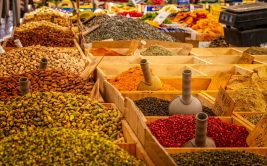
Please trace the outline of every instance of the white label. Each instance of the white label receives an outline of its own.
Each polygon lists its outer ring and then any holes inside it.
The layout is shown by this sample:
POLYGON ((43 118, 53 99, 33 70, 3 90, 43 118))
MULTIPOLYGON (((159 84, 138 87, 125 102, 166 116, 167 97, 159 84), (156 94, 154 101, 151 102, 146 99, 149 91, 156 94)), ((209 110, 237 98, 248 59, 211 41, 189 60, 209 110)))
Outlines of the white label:
POLYGON ((153 21, 157 22, 160 26, 164 21, 170 14, 169 12, 162 12, 160 13, 159 13, 153 21))
POLYGON ((15 45, 18 47, 23 47, 21 41, 19 39, 15 39, 17 40, 14 40, 15 45))
POLYGON ((211 42, 199 42, 199 48, 205 48, 209 47, 210 43, 211 42))
POLYGON ((0 46, 0 51, 1 55, 3 53, 5 53, 5 51, 1 45, 0 46))

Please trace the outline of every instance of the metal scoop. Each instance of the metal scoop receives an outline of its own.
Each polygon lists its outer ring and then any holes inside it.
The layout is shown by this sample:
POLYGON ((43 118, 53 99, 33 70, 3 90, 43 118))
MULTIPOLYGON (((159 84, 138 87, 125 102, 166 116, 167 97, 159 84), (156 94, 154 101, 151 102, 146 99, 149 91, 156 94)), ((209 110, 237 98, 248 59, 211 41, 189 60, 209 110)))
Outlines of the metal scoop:
POLYGON ((200 101, 196 98, 191 95, 191 74, 192 76, 191 70, 185 70, 183 71, 182 86, 182 96, 179 96, 172 101, 169 105, 169 113, 170 115, 179 114, 196 114, 200 112, 202 112, 202 105, 200 101))
POLYGON ((149 90, 152 91, 156 91, 161 89, 162 87, 162 83, 159 77, 155 76, 151 74, 148 61, 146 59, 142 59, 140 62, 140 63, 144 77, 144 80, 140 82, 137 89, 141 91, 149 90))

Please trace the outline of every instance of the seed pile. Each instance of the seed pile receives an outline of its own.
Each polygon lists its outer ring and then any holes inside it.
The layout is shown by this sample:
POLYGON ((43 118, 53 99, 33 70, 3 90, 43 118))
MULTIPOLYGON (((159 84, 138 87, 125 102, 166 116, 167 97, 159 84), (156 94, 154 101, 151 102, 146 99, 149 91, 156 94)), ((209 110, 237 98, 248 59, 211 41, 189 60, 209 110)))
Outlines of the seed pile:
POLYGON ((83 80, 79 75, 67 72, 54 70, 34 70, 18 75, 13 75, 9 77, 0 77, 0 100, 2 99, 3 100, 9 98, 13 98, 21 95, 20 90, 20 86, 18 80, 22 77, 26 77, 29 79, 31 92, 60 92, 76 94, 85 95, 89 95, 93 87, 94 83, 91 81, 87 80, 83 80))
MULTIPOLYGON (((144 78, 141 68, 142 67, 133 67, 128 70, 124 72, 123 72, 119 75, 113 79, 110 79, 109 82, 115 86, 118 90, 125 91, 136 91, 140 82, 145 79, 144 78)), ((177 89, 173 87, 170 85, 166 84, 165 85, 163 81, 163 86, 161 90, 165 90, 170 91, 176 90, 177 89)))
POLYGON ((85 67, 85 64, 78 50, 73 48, 57 48, 53 47, 35 46, 31 46, 29 47, 17 48, 7 52, 1 55, 0 72, 0 76, 8 76, 16 74, 20 74, 30 70, 34 70, 38 69, 40 61, 45 56, 48 60, 48 69, 54 69, 66 71, 74 73, 79 73, 83 71, 85 67))
POLYGON ((211 42, 209 46, 210 48, 225 47, 229 47, 229 46, 228 42, 227 44, 224 38, 221 37, 212 41, 211 42))
POLYGON ((153 45, 151 46, 144 51, 140 53, 143 56, 175 56, 176 54, 169 50, 161 46, 155 45, 153 45))
POLYGON ((41 129, 33 130, 30 132, 21 132, 13 136, 8 137, 0 141, 0 163, 4 165, 145 165, 141 161, 136 159, 125 151, 113 143, 103 138, 96 133, 92 133, 79 130, 74 130, 58 128, 52 129, 41 129))
POLYGON ((248 115, 244 115, 243 113, 242 117, 243 117, 253 124, 256 125, 260 120, 263 115, 264 114, 258 114, 248 115))
POLYGON ((267 48, 255 47, 251 47, 245 51, 247 53, 253 55, 267 55, 267 48))
POLYGON ((68 15, 64 13, 45 6, 42 7, 37 9, 25 15, 23 23, 33 22, 37 21, 41 21, 43 20, 52 22, 61 26, 66 27, 70 26, 70 21, 68 19, 68 15))
POLYGON ((247 88, 242 88, 244 89, 239 89, 235 90, 232 94, 229 95, 232 97, 236 104, 235 103, 235 107, 234 111, 241 112, 266 112, 266 104, 264 96, 261 91, 253 89, 247 88))
POLYGON ((81 129, 89 131, 98 132, 99 135, 110 140, 115 140, 121 137, 121 118, 119 112, 115 109, 106 107, 96 101, 91 100, 90 98, 86 96, 61 93, 42 92, 38 93, 28 94, 25 96, 13 99, 2 101, 0 101, 0 139, 7 136, 23 131, 40 127, 50 128, 61 127, 75 129, 81 129))
MULTIPOLYGON (((145 116, 169 116, 168 106, 169 106, 170 101, 153 97, 148 97, 138 100, 134 101, 136 105, 142 112, 145 116)), ((211 110, 210 108, 203 106, 203 112, 207 113, 210 116, 215 116, 215 115, 211 110)))
POLYGON ((34 45, 38 45, 56 47, 69 47, 74 46, 74 35, 70 28, 68 27, 63 27, 59 25, 46 21, 38 21, 36 22, 30 22, 23 24, 15 29, 14 35, 13 39, 19 39, 24 47, 34 45))
MULTIPOLYGON (((155 136, 162 146, 167 147, 180 147, 195 137, 196 120, 194 115, 190 116, 184 115, 176 115, 165 119, 160 119, 155 121, 148 125, 150 129, 154 136, 155 136)), ((245 127, 239 126, 221 121, 219 118, 209 117, 208 122, 208 129, 207 136, 213 138, 217 147, 247 147, 246 139, 249 134, 245 127)))
POLYGON ((267 158, 264 156, 259 155, 254 153, 239 151, 227 151, 223 150, 225 151, 204 151, 200 152, 182 153, 171 155, 172 157, 179 166, 189 166, 187 165, 194 166, 218 166, 225 165, 238 166, 242 165, 243 166, 262 165, 267 165, 267 158))
POLYGON ((164 33, 152 26, 142 21, 129 18, 122 16, 118 16, 110 17, 103 15, 102 16, 98 16, 93 19, 93 20, 86 25, 89 27, 96 24, 100 24, 100 27, 86 36, 88 42, 106 40, 104 39, 122 40, 143 39, 151 39, 167 41, 174 41, 174 39, 170 36, 164 33))

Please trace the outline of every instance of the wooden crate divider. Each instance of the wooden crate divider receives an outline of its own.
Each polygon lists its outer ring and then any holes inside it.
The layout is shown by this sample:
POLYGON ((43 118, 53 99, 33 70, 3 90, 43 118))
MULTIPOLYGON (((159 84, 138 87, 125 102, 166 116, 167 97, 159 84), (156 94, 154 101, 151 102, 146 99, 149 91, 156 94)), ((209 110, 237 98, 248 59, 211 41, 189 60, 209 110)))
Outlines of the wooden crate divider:
POLYGON ((193 48, 190 53, 190 55, 195 56, 223 56, 221 55, 227 56, 238 55, 242 55, 243 51, 240 50, 236 48, 193 48))

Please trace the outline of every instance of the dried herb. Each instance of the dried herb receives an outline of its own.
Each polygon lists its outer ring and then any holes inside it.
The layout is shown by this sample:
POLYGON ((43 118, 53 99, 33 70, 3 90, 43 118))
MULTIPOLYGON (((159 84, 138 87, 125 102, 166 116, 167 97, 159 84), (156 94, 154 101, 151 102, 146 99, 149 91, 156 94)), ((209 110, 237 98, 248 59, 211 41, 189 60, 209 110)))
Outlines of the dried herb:
POLYGON ((174 39, 170 36, 164 33, 152 26, 142 21, 129 18, 121 16, 107 17, 109 16, 97 16, 90 22, 86 26, 90 27, 91 26, 96 24, 100 24, 100 27, 86 36, 87 38, 87 42, 106 40, 105 39, 121 40, 142 39, 153 39, 167 41, 174 41, 174 39))
POLYGON ((243 52, 253 55, 267 55, 267 48, 255 47, 251 47, 249 48, 245 51, 243 52))
POLYGON ((244 115, 243 113, 242 117, 243 117, 253 124, 255 125, 259 122, 263 115, 264 114, 258 114, 248 115, 244 115))
POLYGON ((223 150, 225 151, 204 151, 200 152, 182 153, 171 155, 172 157, 179 166, 189 166, 187 165, 194 166, 218 166, 225 165, 238 166, 242 165, 243 166, 262 165, 267 165, 267 158, 266 156, 262 156, 255 153, 240 151, 229 151, 223 150))
MULTIPOLYGON (((139 100, 134 101, 136 105, 142 112, 145 116, 169 116, 169 112, 168 109, 170 101, 157 98, 153 97, 147 97, 139 100)), ((207 113, 210 116, 215 116, 211 109, 205 106, 203 106, 203 112, 207 113)))
POLYGON ((113 143, 103 138, 96 133, 91 133, 79 130, 63 129, 61 128, 45 129, 38 128, 29 132, 22 132, 4 139, 0 141, 0 163, 4 165, 74 165, 145 165, 141 161, 136 159, 125 151, 113 143))
MULTIPOLYGON (((169 147, 181 147, 187 142, 195 137, 195 130, 196 126, 195 119, 195 115, 177 115, 166 118, 157 120, 147 125, 154 136, 155 136, 162 146, 169 147)), ((209 117, 208 122, 208 131, 207 136, 213 138, 217 147, 247 147, 246 139, 249 134, 245 127, 232 124, 224 122, 217 118, 213 117, 209 117)))
POLYGON ((221 37, 212 41, 211 42, 209 46, 209 47, 213 48, 222 47, 229 47, 229 45, 225 40, 225 39, 221 37))
POLYGON ((0 101, 0 139, 1 139, 7 136, 15 134, 21 131, 26 131, 31 129, 35 129, 40 127, 45 128, 50 128, 61 127, 73 129, 82 129, 88 131, 98 132, 99 135, 110 140, 115 140, 121 137, 121 118, 118 110, 112 108, 108 108, 86 96, 61 93, 41 92, 43 93, 37 93, 29 94, 25 96, 13 99, 2 101, 0 101))
POLYGON ((175 56, 175 53, 172 52, 165 48, 161 46, 155 45, 153 45, 151 46, 144 51, 140 53, 142 54, 140 55, 147 56, 175 56))

